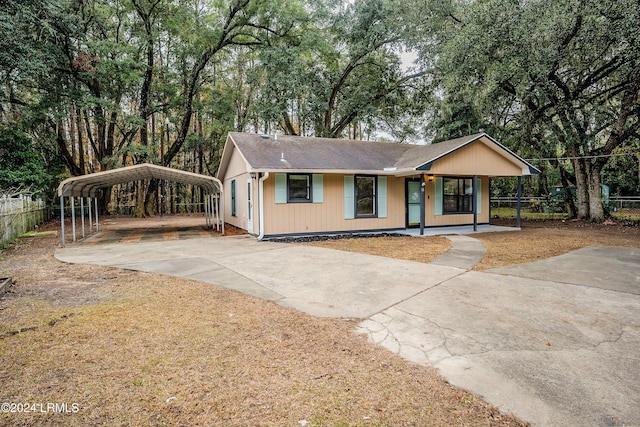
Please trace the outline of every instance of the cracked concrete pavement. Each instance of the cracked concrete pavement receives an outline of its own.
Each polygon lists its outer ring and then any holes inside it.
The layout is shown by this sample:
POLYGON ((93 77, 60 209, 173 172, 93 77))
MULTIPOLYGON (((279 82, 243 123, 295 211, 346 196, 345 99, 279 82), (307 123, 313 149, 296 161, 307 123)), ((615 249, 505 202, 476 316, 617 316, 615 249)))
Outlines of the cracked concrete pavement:
POLYGON ((357 332, 367 333, 372 341, 414 362, 432 365, 453 384, 470 390, 504 410, 539 426, 608 425, 640 425, 640 250, 624 248, 589 248, 535 263, 482 272, 468 271, 484 252, 475 239, 452 237, 455 250, 432 265, 312 247, 257 241, 250 238, 205 238, 177 241, 105 244, 91 247, 77 243, 56 251, 56 258, 67 262, 90 263, 178 276, 215 284, 273 301, 318 316, 362 318, 357 332))

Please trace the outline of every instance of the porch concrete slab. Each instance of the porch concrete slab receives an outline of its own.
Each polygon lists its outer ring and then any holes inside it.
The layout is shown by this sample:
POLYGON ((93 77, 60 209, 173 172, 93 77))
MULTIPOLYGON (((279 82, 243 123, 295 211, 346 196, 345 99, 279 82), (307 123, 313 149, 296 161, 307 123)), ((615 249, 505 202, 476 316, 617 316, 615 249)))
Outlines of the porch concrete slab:
MULTIPOLYGON (((495 232, 499 232, 520 231, 520 227, 499 226, 488 224, 479 224, 476 231, 473 229, 473 225, 450 226, 442 227, 428 227, 424 229, 424 234, 421 236, 451 235, 471 235, 480 233, 495 232)), ((420 235, 421 237, 419 228, 410 228, 406 229, 401 229, 392 231, 395 233, 419 237, 420 235)))

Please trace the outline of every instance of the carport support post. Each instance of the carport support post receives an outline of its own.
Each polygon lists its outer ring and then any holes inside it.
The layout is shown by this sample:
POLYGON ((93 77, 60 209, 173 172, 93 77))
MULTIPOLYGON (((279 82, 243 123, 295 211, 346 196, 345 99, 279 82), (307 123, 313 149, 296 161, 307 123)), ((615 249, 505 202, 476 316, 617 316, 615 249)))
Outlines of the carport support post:
POLYGON ((60 196, 60 200, 61 220, 61 244, 63 248, 65 245, 65 226, 64 219, 65 221, 64 214, 64 196, 60 196))
POLYGON ((220 227, 219 226, 219 214, 218 201, 218 197, 214 197, 212 194, 212 203, 214 214, 215 226, 215 230, 218 231, 220 227))
POLYGON ((72 225, 72 239, 74 243, 76 240, 76 231, 75 212, 75 197, 71 196, 71 205, 72 225))
POLYGON ((80 198, 81 212, 81 217, 82 235, 83 240, 85 237, 85 217, 84 212, 85 214, 84 207, 84 196, 81 196, 80 198))
POLYGON ((211 215, 211 225, 212 231, 216 226, 217 228, 217 222, 216 201, 213 195, 213 193, 210 197, 211 215))
POLYGON ((516 223, 516 227, 520 229, 521 223, 521 204, 522 182, 522 177, 518 175, 517 190, 517 202, 516 223))
POLYGON ((425 221, 425 213, 426 209, 425 208, 425 179, 424 174, 421 174, 420 183, 420 236, 424 235, 425 221))
POLYGON ((225 236, 225 226, 224 207, 224 201, 222 197, 218 197, 219 202, 218 211, 220 213, 221 223, 221 234, 225 236))
POLYGON ((209 207, 208 196, 204 199, 203 204, 204 202, 205 218, 205 224, 208 229, 209 225, 209 207))
POLYGON ((88 199, 88 208, 89 228, 89 234, 92 234, 93 232, 92 212, 92 201, 90 197, 88 199))
POLYGON ((96 232, 100 231, 99 230, 98 213, 98 198, 97 195, 94 199, 95 215, 95 220, 96 232))
POLYGON ((214 227, 213 223, 214 219, 214 208, 213 203, 214 203, 212 194, 210 194, 207 199, 209 210, 209 225, 212 230, 214 227))
POLYGON ((472 194, 473 217, 473 232, 477 231, 477 191, 478 179, 477 175, 473 177, 472 194))

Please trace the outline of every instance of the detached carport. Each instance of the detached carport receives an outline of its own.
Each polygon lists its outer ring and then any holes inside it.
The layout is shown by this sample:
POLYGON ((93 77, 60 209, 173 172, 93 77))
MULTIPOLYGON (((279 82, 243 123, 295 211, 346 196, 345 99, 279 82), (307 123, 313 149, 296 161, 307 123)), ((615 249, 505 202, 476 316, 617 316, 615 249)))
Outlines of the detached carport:
POLYGON ((75 197, 80 199, 82 227, 82 237, 85 237, 85 197, 88 203, 89 234, 93 232, 93 226, 92 203, 95 214, 95 230, 99 230, 97 202, 97 194, 99 190, 118 184, 136 181, 155 179, 169 181, 196 186, 202 188, 207 196, 205 200, 205 216, 207 226, 220 228, 224 235, 224 226, 223 185, 217 178, 150 164, 140 164, 107 171, 69 178, 61 182, 58 188, 58 194, 60 198, 61 214, 61 234, 62 246, 65 246, 64 213, 64 197, 70 198, 71 202, 73 241, 76 241, 75 212, 75 197))

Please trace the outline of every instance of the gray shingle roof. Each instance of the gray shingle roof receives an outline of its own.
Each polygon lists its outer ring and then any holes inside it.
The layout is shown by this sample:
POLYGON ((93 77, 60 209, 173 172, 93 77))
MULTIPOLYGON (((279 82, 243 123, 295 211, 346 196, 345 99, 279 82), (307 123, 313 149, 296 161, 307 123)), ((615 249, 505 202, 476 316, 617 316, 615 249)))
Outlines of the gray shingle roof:
POLYGON ((416 145, 360 141, 354 140, 277 135, 263 136, 258 134, 244 133, 230 133, 229 136, 254 171, 285 170, 381 171, 393 167, 397 172, 415 170, 472 142, 484 137, 495 143, 524 164, 529 164, 484 133, 477 134, 429 145, 416 145))
POLYGON ((264 137, 258 134, 238 133, 231 133, 230 136, 249 164, 256 170, 287 169, 313 169, 324 170, 328 169, 347 170, 381 170, 387 167, 394 167, 397 160, 404 152, 412 147, 408 145, 393 144, 326 138, 313 138, 277 135, 277 140, 274 136, 264 137))

